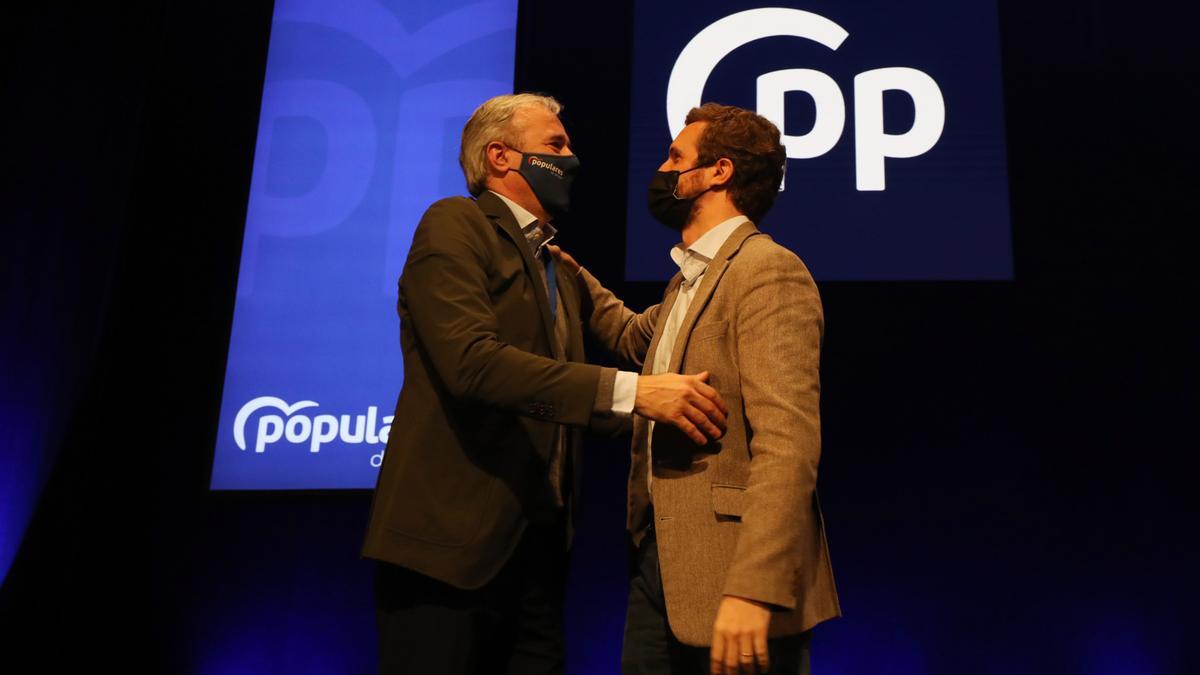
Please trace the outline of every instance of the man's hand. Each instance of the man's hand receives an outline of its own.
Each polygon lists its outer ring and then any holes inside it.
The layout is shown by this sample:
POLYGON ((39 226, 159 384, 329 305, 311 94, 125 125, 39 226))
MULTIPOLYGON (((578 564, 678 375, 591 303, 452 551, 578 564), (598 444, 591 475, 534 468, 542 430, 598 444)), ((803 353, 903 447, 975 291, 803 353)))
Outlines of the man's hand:
POLYGON ((723 596, 714 625, 711 649, 711 673, 719 675, 736 675, 742 673, 768 672, 769 667, 768 645, 767 638, 771 613, 768 607, 762 603, 733 596, 723 596))
POLYGON ((707 384, 708 371, 696 375, 664 374, 638 377, 634 412, 660 423, 667 423, 676 426, 697 444, 706 445, 708 438, 717 439, 724 434, 728 409, 716 390, 707 384))
POLYGON ((572 274, 578 274, 581 268, 580 264, 570 255, 564 251, 558 246, 551 244, 546 245, 558 264, 564 265, 572 274))

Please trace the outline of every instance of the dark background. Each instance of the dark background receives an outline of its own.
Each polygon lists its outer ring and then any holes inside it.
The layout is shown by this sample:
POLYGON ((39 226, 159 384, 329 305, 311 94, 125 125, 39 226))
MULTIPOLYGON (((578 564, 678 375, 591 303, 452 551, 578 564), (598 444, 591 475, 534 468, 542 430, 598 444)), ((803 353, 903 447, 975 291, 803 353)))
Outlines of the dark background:
MULTIPOLYGON (((817 629, 813 670, 822 674, 941 673, 1151 674, 1200 672, 1200 656, 1192 649, 1200 558, 1194 473, 1196 289, 1185 232, 1199 222, 1194 204, 1196 115, 1187 99, 1196 77, 1195 9, 1165 0, 1131 3, 1060 0, 1040 3, 1000 2, 1016 277, 1012 283, 822 283, 825 310, 822 495, 845 617, 817 629)), ((270 2, 180 3, 163 0, 66 10, 25 4, 3 22, 3 303, 0 307, 0 433, 5 491, 42 491, 31 523, 0 591, 0 670, 32 655, 37 673, 103 667, 172 673, 366 673, 375 667, 370 564, 358 558, 369 498, 366 492, 228 494, 207 491, 271 16, 270 2)), ((660 284, 622 284, 631 5, 625 0, 593 10, 543 0, 522 0, 515 86, 556 94, 586 169, 577 184, 580 210, 562 235, 569 247, 637 307, 658 299, 660 284), (533 47, 551 41, 559 58, 533 47)), ((624 602, 622 513, 626 447, 620 442, 591 442, 568 614, 572 673, 615 673, 624 602)))

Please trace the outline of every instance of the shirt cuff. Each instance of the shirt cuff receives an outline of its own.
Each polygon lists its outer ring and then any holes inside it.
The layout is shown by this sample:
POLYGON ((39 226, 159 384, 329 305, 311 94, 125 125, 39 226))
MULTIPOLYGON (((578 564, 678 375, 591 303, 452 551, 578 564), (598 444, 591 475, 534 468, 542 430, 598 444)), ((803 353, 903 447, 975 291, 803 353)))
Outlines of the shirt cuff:
POLYGON ((637 373, 626 371, 618 371, 614 382, 612 402, 612 412, 620 416, 629 416, 633 411, 636 400, 638 377, 637 373))

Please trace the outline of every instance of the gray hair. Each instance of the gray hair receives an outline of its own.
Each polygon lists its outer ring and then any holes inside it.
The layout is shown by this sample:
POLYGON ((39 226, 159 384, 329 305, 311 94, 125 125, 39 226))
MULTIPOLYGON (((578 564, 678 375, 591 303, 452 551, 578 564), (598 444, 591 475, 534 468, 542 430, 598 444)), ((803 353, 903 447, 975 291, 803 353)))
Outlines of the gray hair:
POLYGON ((486 148, 491 142, 498 140, 516 149, 522 142, 517 136, 520 130, 513 127, 512 118, 518 109, 528 106, 541 106, 558 116, 563 106, 553 97, 535 94, 522 93, 494 97, 486 101, 475 110, 463 129, 459 161, 465 176, 469 192, 476 197, 486 189, 486 182, 489 175, 486 148))

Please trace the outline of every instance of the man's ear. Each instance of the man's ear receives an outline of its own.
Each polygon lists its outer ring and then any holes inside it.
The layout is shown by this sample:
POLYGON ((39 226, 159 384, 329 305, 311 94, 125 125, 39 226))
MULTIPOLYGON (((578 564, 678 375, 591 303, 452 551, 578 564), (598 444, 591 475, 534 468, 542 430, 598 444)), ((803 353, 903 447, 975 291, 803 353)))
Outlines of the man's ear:
POLYGON ((712 187, 726 186, 732 179, 735 168, 731 160, 727 158, 721 158, 714 164, 713 180, 712 187))
POLYGON ((499 141, 492 141, 485 147, 485 154, 489 167, 493 172, 502 174, 507 170, 513 168, 508 159, 507 146, 503 143, 499 141))

